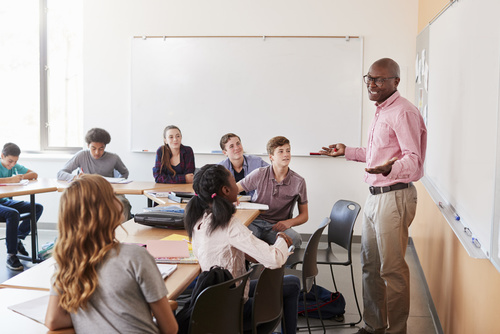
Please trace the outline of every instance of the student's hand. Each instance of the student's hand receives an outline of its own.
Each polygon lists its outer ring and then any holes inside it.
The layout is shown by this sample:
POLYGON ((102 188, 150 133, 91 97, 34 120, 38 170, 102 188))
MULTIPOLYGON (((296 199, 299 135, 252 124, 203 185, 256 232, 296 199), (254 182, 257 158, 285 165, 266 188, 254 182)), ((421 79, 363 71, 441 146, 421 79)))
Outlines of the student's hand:
POLYGON ((278 232, 280 233, 277 233, 277 238, 279 237, 283 238, 286 242, 288 247, 292 246, 293 245, 293 241, 290 236, 289 236, 286 234, 282 232, 278 232))
POLYGON ((291 227, 289 223, 286 222, 288 221, 280 221, 275 224, 274 225, 272 228, 273 231, 277 231, 282 232, 291 227))
POLYGON ((193 173, 188 173, 190 174, 185 174, 186 183, 193 183, 194 175, 193 173))
POLYGON ((344 156, 345 154, 345 150, 346 146, 341 143, 337 143, 339 144, 334 144, 330 145, 327 147, 322 147, 322 150, 319 151, 320 154, 335 157, 340 156, 344 156))
POLYGON ((23 181, 23 175, 14 175, 10 178, 12 184, 13 183, 19 183, 22 179, 23 181))
POLYGON ((365 172, 372 174, 383 174, 381 175, 386 176, 391 172, 392 168, 392 165, 398 160, 397 157, 395 157, 385 162, 384 164, 370 168, 365 168, 365 172))

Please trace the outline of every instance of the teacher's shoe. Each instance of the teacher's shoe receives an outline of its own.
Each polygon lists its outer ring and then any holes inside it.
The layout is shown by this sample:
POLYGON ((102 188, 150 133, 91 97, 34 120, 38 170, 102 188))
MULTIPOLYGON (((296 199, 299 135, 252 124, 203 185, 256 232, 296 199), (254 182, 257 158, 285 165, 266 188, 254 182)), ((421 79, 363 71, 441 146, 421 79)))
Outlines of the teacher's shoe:
POLYGON ((6 265, 9 269, 17 271, 20 271, 24 269, 23 265, 21 263, 16 255, 8 254, 6 265))
POLYGON ((29 256, 29 254, 25 248, 21 240, 19 239, 18 238, 17 250, 19 254, 20 252, 20 254, 25 256, 29 256))

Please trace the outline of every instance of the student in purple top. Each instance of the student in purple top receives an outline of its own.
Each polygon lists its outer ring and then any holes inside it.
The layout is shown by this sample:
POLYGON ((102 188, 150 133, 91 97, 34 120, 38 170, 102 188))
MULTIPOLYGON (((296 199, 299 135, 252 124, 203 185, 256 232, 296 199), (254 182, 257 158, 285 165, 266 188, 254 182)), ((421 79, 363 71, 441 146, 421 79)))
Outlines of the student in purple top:
MULTIPOLYGON (((239 136, 233 133, 228 133, 221 137, 220 144, 222 151, 227 158, 219 163, 228 169, 233 175, 237 183, 254 170, 258 168, 268 166, 269 164, 259 157, 250 155, 244 155, 244 150, 239 136)), ((254 192, 252 190, 248 195, 252 196, 254 192)), ((246 192, 241 193, 246 195, 246 192)))
POLYGON ((268 140, 267 149, 272 166, 262 167, 255 170, 238 183, 238 187, 239 191, 247 191, 257 190, 252 199, 253 202, 263 203, 269 205, 269 210, 263 212, 249 225, 249 229, 259 238, 265 241, 269 244, 273 244, 276 239, 277 232, 283 232, 292 238, 294 246, 297 248, 301 246, 302 241, 299 233, 292 229, 293 226, 298 226, 308 221, 308 203, 306 185, 304 178, 303 178, 288 167, 291 159, 291 149, 289 140, 281 135, 268 140), (298 194, 298 208, 299 214, 293 218, 288 217, 290 211, 295 201, 298 194))
POLYGON ((193 151, 191 147, 182 145, 182 135, 180 130, 177 126, 169 125, 164 130, 164 145, 157 149, 155 164, 153 168, 153 173, 156 183, 170 183, 174 184, 183 183, 192 183, 195 169, 195 161, 193 151))

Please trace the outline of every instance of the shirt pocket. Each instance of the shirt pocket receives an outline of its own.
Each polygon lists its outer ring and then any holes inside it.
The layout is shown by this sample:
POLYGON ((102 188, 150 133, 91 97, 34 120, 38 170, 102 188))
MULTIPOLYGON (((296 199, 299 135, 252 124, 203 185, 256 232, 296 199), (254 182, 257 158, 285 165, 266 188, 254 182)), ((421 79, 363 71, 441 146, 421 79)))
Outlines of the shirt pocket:
POLYGON ((384 148, 389 147, 397 147, 399 146, 398 142, 397 137, 393 129, 386 123, 382 122, 378 122, 375 126, 373 136, 373 143, 378 147, 384 148))

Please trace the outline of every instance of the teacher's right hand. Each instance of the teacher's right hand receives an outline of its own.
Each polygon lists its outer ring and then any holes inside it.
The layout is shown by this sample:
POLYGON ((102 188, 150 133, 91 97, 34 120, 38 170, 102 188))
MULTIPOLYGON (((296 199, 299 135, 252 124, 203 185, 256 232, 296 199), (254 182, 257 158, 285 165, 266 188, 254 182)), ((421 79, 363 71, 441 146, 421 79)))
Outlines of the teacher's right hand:
POLYGON ((340 156, 344 156, 346 147, 345 145, 341 143, 336 143, 338 144, 334 144, 327 146, 329 147, 322 147, 322 150, 319 151, 320 154, 335 157, 340 156))

